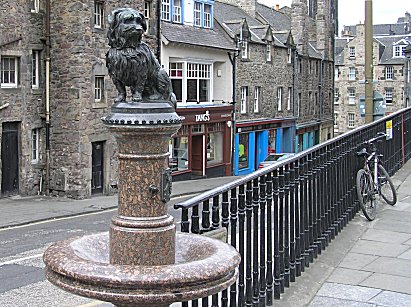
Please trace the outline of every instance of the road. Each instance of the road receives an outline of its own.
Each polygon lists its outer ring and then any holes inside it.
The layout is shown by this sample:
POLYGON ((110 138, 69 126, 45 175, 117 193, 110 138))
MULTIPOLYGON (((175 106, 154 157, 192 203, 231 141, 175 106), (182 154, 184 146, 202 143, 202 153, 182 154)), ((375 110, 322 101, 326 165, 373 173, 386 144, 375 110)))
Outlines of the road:
MULTIPOLYGON (((95 305, 92 300, 80 297, 63 291, 49 283, 45 278, 43 273, 44 265, 42 261, 42 256, 47 247, 54 242, 70 237, 108 231, 111 217, 116 213, 116 209, 65 218, 50 220, 12 228, 0 229, 0 307, 17 307, 21 306, 30 307, 49 306, 70 307, 82 305, 91 306, 95 305)), ((179 213, 172 209, 173 204, 190 197, 173 198, 169 203, 169 211, 178 225, 179 213)))

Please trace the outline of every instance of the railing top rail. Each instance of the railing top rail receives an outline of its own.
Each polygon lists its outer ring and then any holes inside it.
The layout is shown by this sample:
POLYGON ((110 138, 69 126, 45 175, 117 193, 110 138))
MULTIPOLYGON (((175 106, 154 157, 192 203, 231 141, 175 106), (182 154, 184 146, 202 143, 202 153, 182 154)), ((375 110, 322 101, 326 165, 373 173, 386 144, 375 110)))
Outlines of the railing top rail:
POLYGON ((270 166, 254 172, 250 174, 219 187, 210 190, 193 197, 183 202, 177 203, 173 206, 176 209, 190 208, 204 201, 231 190, 269 173, 282 166, 295 162, 308 155, 318 150, 342 140, 351 135, 379 124, 380 123, 391 119, 400 114, 411 110, 411 106, 400 110, 394 113, 384 117, 374 122, 356 128, 350 131, 315 146, 297 154, 296 155, 270 166))

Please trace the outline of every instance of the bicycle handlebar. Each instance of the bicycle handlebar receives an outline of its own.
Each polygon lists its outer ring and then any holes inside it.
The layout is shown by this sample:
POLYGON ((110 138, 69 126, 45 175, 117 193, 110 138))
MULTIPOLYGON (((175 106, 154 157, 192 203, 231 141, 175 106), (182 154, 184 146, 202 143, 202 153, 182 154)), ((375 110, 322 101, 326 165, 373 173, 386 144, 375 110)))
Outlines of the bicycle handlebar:
POLYGON ((383 132, 379 132, 378 134, 377 132, 377 137, 371 139, 367 141, 364 142, 367 144, 373 144, 374 142, 382 140, 382 139, 388 137, 386 136, 388 135, 383 132))

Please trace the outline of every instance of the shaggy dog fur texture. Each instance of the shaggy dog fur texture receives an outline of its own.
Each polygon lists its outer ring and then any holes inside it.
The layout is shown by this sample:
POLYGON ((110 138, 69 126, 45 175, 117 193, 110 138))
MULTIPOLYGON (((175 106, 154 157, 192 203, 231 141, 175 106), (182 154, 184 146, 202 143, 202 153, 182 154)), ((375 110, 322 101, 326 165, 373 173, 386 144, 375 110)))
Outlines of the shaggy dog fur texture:
POLYGON ((106 65, 110 76, 118 92, 115 102, 126 101, 126 87, 130 87, 132 96, 132 101, 136 102, 143 100, 165 100, 170 102, 175 106, 175 97, 172 91, 172 86, 168 75, 165 70, 161 67, 148 45, 141 41, 143 33, 147 30, 144 14, 130 8, 115 9, 108 18, 109 28, 107 36, 111 47, 106 54, 106 65))

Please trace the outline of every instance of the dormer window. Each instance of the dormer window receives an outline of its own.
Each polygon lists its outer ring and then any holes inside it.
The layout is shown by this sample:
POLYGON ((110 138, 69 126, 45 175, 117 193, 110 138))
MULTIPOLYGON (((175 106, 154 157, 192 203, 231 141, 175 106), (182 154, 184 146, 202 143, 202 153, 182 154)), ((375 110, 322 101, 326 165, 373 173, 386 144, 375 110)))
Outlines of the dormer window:
POLYGON ((405 55, 405 51, 406 45, 396 45, 392 48, 394 48, 393 53, 393 57, 404 57, 405 55))
POLYGON ((271 45, 269 42, 266 47, 266 60, 267 62, 271 62, 272 55, 271 53, 272 47, 271 49, 271 45))
POLYGON ((213 8, 212 4, 213 2, 206 0, 202 1, 198 1, 194 2, 194 26, 206 28, 212 28, 213 12, 213 8))
POLYGON ((288 48, 287 55, 287 63, 290 64, 292 63, 292 49, 290 48, 288 48))
POLYGON ((241 43, 241 58, 244 59, 248 59, 248 42, 245 40, 244 39, 241 43))
POLYGON ((182 22, 182 0, 174 0, 173 3, 173 22, 180 23, 182 22))

